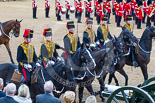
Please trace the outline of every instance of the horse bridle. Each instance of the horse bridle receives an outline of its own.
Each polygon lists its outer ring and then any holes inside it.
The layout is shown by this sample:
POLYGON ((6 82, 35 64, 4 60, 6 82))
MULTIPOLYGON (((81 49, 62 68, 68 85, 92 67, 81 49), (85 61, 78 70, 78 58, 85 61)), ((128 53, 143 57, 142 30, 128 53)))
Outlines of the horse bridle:
MULTIPOLYGON (((2 23, 1 28, 1 30, 4 35, 10 39, 11 39, 11 37, 8 33, 8 35, 4 32, 3 28, 4 28, 2 23)), ((13 32, 11 34, 15 36, 16 32, 17 34, 16 27, 16 23, 18 22, 15 22, 13 27, 15 27, 11 29, 13 29, 13 32), (15 32, 14 30, 15 28, 15 32)))

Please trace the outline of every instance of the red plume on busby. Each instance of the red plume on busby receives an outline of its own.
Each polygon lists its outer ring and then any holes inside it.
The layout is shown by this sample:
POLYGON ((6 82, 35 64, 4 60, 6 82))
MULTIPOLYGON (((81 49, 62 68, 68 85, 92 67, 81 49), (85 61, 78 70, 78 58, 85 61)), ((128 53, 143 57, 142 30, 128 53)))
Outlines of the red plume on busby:
POLYGON ((26 28, 23 36, 23 37, 28 38, 33 38, 33 30, 27 29, 26 28))
POLYGON ((24 37, 28 37, 28 36, 30 32, 30 30, 29 29, 25 29, 24 36, 24 37))
POLYGON ((52 36, 52 29, 50 28, 45 28, 43 34, 45 36, 52 36))

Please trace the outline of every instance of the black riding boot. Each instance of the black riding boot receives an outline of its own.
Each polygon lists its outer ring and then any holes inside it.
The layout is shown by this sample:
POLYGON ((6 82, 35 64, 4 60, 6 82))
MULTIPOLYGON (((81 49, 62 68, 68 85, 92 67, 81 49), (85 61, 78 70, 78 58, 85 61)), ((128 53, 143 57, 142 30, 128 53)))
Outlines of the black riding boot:
POLYGON ((131 49, 132 61, 133 66, 135 67, 139 66, 138 65, 135 59, 135 52, 134 54, 135 50, 135 47, 132 46, 131 49))

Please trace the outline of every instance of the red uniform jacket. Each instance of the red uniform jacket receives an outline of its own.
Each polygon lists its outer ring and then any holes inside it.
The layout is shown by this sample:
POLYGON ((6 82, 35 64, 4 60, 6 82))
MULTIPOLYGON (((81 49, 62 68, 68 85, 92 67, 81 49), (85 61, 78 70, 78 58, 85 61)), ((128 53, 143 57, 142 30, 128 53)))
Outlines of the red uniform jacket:
POLYGON ((56 3, 57 10, 62 11, 62 7, 60 2, 61 1, 57 2, 56 3))
POLYGON ((148 17, 151 13, 153 9, 153 7, 151 6, 147 8, 146 9, 146 13, 148 17))
POLYGON ((106 1, 104 1, 103 4, 103 8, 106 9, 106 6, 108 2, 106 1))
POLYGON ((32 0, 32 6, 33 8, 37 8, 37 0, 32 0))
POLYGON ((49 0, 45 0, 45 8, 50 8, 50 5, 49 0))
POLYGON ((66 9, 70 10, 70 5, 69 1, 65 1, 65 5, 66 9))
POLYGON ((142 13, 142 9, 138 7, 138 9, 136 11, 136 17, 139 19, 143 19, 142 13))
POLYGON ((99 5, 96 5, 97 14, 101 16, 102 14, 102 8, 101 4, 96 3, 99 5))
POLYGON ((77 5, 77 10, 78 12, 82 12, 82 2, 79 2, 77 5))
POLYGON ((111 5, 108 1, 106 7, 106 8, 109 14, 110 12, 111 14, 111 5))
POLYGON ((125 14, 126 12, 125 16, 125 20, 127 16, 127 15, 131 15, 131 3, 127 3, 129 4, 126 4, 125 9, 125 14))
POLYGON ((74 5, 77 9, 77 1, 74 1, 74 5))
POLYGON ((88 12, 90 12, 91 14, 92 10, 92 8, 91 10, 92 6, 91 2, 88 2, 88 12))
POLYGON ((118 4, 118 8, 117 13, 118 16, 123 16, 123 5, 122 4, 118 4))
POLYGON ((131 8, 134 9, 136 4, 137 3, 133 0, 131 0, 131 8))
POLYGON ((143 10, 146 14, 147 5, 147 2, 145 0, 143 3, 144 8, 143 9, 143 10))

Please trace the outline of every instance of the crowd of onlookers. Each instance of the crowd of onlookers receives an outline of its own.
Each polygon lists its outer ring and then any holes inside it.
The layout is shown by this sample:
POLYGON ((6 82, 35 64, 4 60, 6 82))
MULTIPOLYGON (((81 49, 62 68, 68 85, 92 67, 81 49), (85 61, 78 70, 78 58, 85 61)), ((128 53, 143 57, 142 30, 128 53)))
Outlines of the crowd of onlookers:
MULTIPOLYGON (((18 93, 16 93, 16 85, 14 83, 10 83, 8 84, 4 87, 3 79, 1 77, 0 79, 0 103, 32 103, 32 101, 30 97, 30 92, 28 86, 24 84, 20 85, 20 87, 18 89, 18 93), (19 94, 17 95, 14 94, 19 94)), ((75 93, 72 91, 67 91, 59 98, 61 99, 59 99, 55 97, 54 98, 53 91, 53 85, 52 81, 46 81, 44 85, 44 89, 45 93, 44 94, 40 94, 36 96, 36 103, 73 103, 75 100, 75 93)), ((86 99, 85 103, 97 103, 96 97, 94 96, 90 96, 86 99)))

